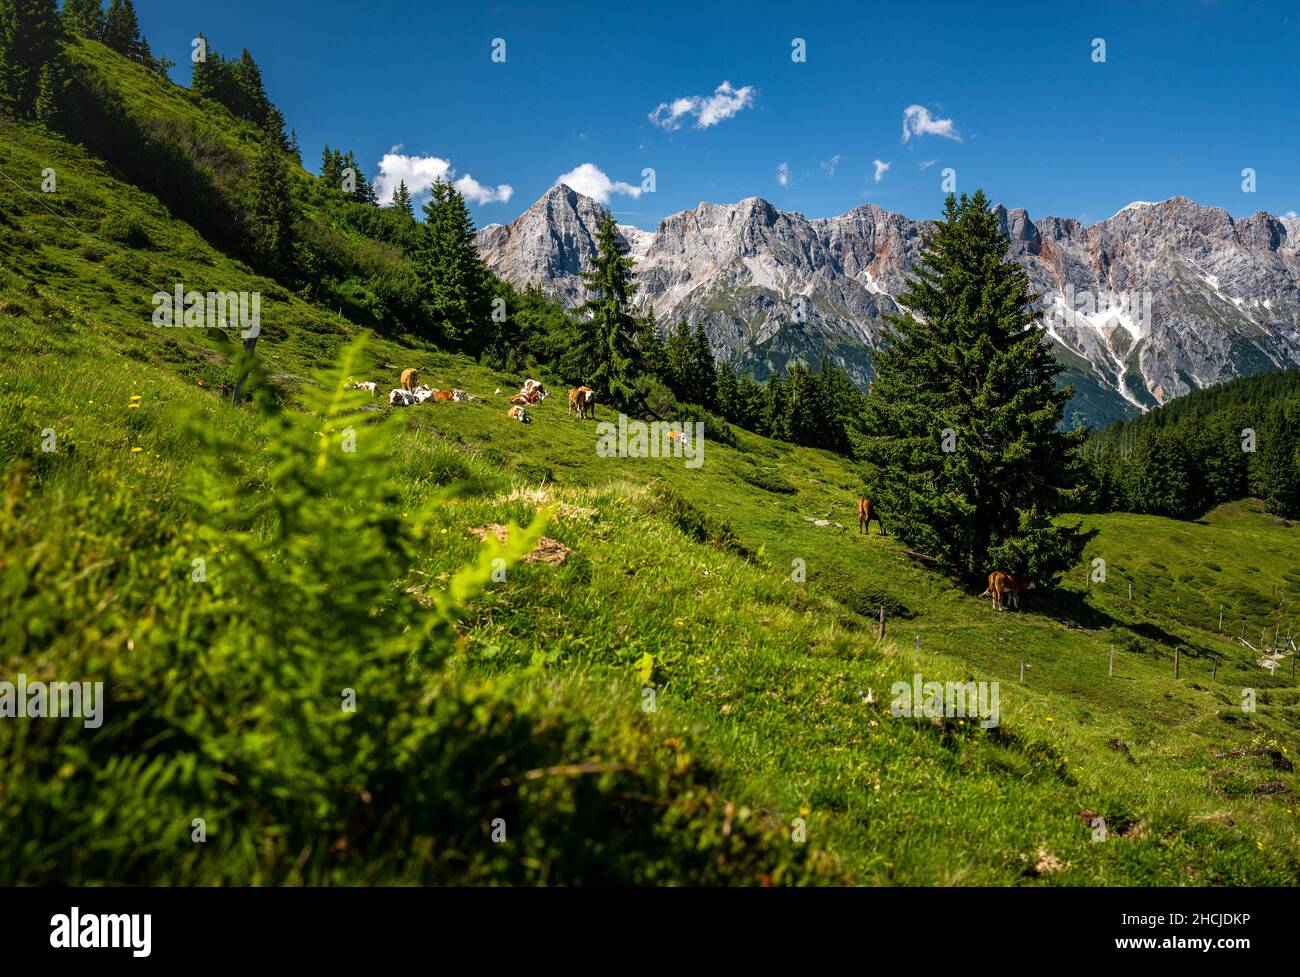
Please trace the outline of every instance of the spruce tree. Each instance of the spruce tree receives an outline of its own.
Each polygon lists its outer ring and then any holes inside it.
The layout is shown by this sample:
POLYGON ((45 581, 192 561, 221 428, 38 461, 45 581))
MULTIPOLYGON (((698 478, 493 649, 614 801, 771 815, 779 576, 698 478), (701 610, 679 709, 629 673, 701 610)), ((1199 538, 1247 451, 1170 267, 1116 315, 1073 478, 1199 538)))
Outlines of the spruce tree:
POLYGON ((253 247, 260 261, 277 275, 282 276, 292 271, 294 245, 293 210, 288 176, 276 134, 267 129, 263 133, 252 173, 252 188, 249 219, 249 229, 253 247))
POLYGON ((473 355, 481 352, 489 338, 489 324, 492 294, 490 274, 480 258, 475 244, 473 223, 464 199, 450 182, 439 180, 433 184, 430 200, 423 207, 426 220, 417 258, 438 340, 456 345, 473 355))
POLYGON ((691 378, 694 389, 693 402, 712 410, 717 403, 717 368, 707 336, 702 323, 697 322, 690 346, 691 356, 691 378))
POLYGON ((21 118, 29 118, 34 115, 41 84, 42 69, 49 63, 61 57, 59 45, 64 34, 54 0, 0 0, 0 107, 21 118))
POLYGON ((794 363, 787 369, 784 411, 785 437, 797 444, 812 445, 817 444, 819 429, 817 394, 816 385, 810 370, 803 363, 794 363))
POLYGON ((195 95, 221 102, 219 95, 219 76, 223 68, 221 57, 207 41, 204 33, 200 32, 196 37, 204 42, 204 60, 191 62, 191 90, 195 95))
POLYGON ((579 308, 563 368, 570 379, 592 387, 604 402, 621 407, 629 407, 635 395, 635 381, 643 369, 636 341, 637 325, 630 301, 638 288, 633 280, 633 261, 622 252, 619 235, 611 214, 606 211, 598 226, 596 237, 597 253, 582 278, 589 297, 579 308))
POLYGON ((678 398, 685 401, 694 401, 692 369, 693 365, 693 351, 690 327, 686 319, 681 319, 669 333, 664 344, 664 353, 669 386, 678 398))
POLYGON ((38 90, 34 108, 35 119, 49 130, 59 129, 62 119, 62 107, 67 83, 62 71, 61 59, 53 59, 42 66, 39 78, 38 90))
POLYGON ((1085 432, 1063 432, 1059 426, 1070 391, 1056 387, 1062 367, 1054 360, 1037 326, 1026 272, 1007 258, 1008 241, 981 190, 972 197, 947 197, 943 220, 937 224, 899 302, 909 313, 888 320, 894 334, 874 358, 876 377, 864 408, 857 452, 867 464, 867 488, 902 539, 973 582, 995 569, 1030 576, 1042 584, 1078 561, 1087 537, 1076 526, 1056 526, 1051 518, 1066 509, 1079 470, 1075 449, 1085 432))
POLYGON ((265 92, 260 69, 246 47, 241 54, 240 60, 233 63, 233 73, 237 89, 236 104, 230 108, 236 116, 263 125, 269 125, 270 102, 265 92))
POLYGON ((403 179, 399 181, 399 187, 394 191, 392 202, 395 208, 410 217, 414 218, 414 211, 411 195, 403 179))
POLYGON ((735 373, 729 362, 725 362, 717 369, 717 383, 716 410, 727 420, 741 425, 743 413, 738 404, 738 385, 735 373))
POLYGON ((62 11, 63 24, 69 33, 78 36, 97 39, 101 36, 104 27, 105 19, 101 0, 65 0, 62 11))
POLYGON ((105 45, 136 62, 147 65, 152 65, 152 56, 147 42, 141 33, 134 7, 133 0, 111 0, 105 19, 102 40, 105 45))
POLYGON ((667 359, 664 344, 660 336, 660 331, 655 312, 651 305, 646 315, 637 318, 636 344, 640 352, 640 357, 643 371, 649 376, 664 380, 667 373, 667 359))
POLYGON ((325 144, 322 153, 320 179, 333 189, 340 189, 341 179, 341 163, 337 151, 325 144))
POLYGON ((780 376, 774 373, 768 379, 763 389, 763 400, 761 413, 762 434, 781 440, 789 440, 788 416, 786 390, 780 376))

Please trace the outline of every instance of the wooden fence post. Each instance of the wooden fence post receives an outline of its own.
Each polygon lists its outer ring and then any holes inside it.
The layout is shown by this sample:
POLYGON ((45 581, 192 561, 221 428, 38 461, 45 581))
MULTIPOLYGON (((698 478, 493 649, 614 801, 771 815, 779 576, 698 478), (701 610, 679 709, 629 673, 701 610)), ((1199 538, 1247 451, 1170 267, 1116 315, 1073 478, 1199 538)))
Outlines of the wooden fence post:
POLYGON ((1179 651, 1178 647, 1175 647, 1174 659, 1175 669, 1175 678, 1178 679, 1179 675, 1180 666, 1179 651))
POLYGON ((1020 666, 1020 682, 1023 683, 1024 679, 1024 663, 1021 659, 1020 666))
POLYGON ((886 632, 885 613, 885 609, 883 604, 880 605, 879 620, 879 639, 883 640, 886 632))
POLYGON ((1221 603, 1219 614, 1219 621, 1218 630, 1222 633, 1223 611, 1223 606, 1221 603))

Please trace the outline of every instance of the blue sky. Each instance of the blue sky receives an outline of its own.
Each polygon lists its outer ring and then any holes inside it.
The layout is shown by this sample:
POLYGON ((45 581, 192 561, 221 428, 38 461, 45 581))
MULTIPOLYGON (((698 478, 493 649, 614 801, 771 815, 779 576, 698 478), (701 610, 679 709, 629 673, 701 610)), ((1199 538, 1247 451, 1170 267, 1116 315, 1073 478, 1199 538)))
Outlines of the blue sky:
POLYGON ((179 62, 172 78, 188 85, 190 41, 200 30, 227 57, 247 46, 261 66, 268 91, 297 132, 306 164, 316 171, 323 143, 352 149, 372 179, 386 154, 388 175, 447 173, 469 190, 478 224, 512 220, 561 177, 583 166, 583 188, 604 189, 618 220, 645 227, 702 201, 731 202, 754 195, 811 217, 831 216, 868 202, 918 218, 935 216, 942 204, 942 170, 953 168, 959 192, 982 187, 998 202, 1092 223, 1134 200, 1160 200, 1178 193, 1241 215, 1300 211, 1299 0, 1078 3, 936 3, 672 3, 587 4, 344 2, 136 0, 138 16, 154 51, 179 62), (1256 192, 1242 192, 1243 168, 1256 172, 1256 192), (639 192, 647 166, 655 170, 655 192, 639 192), (806 42, 806 62, 791 60, 795 37, 806 42), (495 38, 505 40, 505 62, 492 61, 495 38), (1105 63, 1093 61, 1095 37, 1105 40, 1105 63), (905 112, 915 121, 903 140, 905 112), (877 182, 875 161, 888 164, 877 182))

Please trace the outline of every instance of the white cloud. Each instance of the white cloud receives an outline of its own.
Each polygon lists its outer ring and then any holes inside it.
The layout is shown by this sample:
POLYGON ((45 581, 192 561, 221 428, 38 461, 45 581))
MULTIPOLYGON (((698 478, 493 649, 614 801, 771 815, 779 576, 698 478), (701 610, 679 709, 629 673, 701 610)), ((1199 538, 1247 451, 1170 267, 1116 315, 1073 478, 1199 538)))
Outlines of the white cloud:
POLYGON ((735 115, 743 109, 752 106, 755 89, 751 86, 735 88, 725 79, 710 96, 698 96, 680 97, 668 102, 662 102, 648 116, 652 123, 670 131, 680 128, 682 116, 693 115, 696 120, 694 128, 706 128, 735 115))
MULTIPOLYGON (((433 156, 404 155, 400 151, 403 146, 397 145, 381 158, 375 184, 376 196, 381 205, 388 206, 400 182, 404 181, 413 198, 418 198, 428 193, 435 181, 452 181, 456 173, 449 160, 433 156)), ((509 184, 501 184, 494 188, 480 183, 467 173, 454 181, 455 188, 468 200, 479 205, 496 202, 508 202, 514 191, 509 184)))
POLYGON ((874 159, 874 181, 879 184, 885 172, 889 170, 892 164, 888 162, 884 162, 878 159, 874 159))
POLYGON ((480 205, 495 202, 505 203, 510 199, 513 193, 513 188, 507 184, 501 184, 494 188, 480 184, 468 173, 455 181, 454 185, 464 198, 480 205))
POLYGON ((837 167, 846 157, 835 153, 830 160, 821 162, 821 166, 828 176, 833 177, 837 167))
POLYGON ((781 162, 777 168, 777 180, 779 185, 784 187, 789 185, 790 175, 789 167, 787 162, 781 162))
POLYGON ((918 169, 924 171, 937 163, 938 159, 929 159, 931 160, 926 160, 920 163, 918 169))
POLYGON ((914 104, 907 107, 904 112, 902 141, 906 144, 912 136, 934 135, 961 141, 953 120, 933 117, 928 109, 920 105, 914 104))
POLYGON ((611 195, 616 193, 638 199, 642 191, 641 187, 619 181, 611 181, 606 174, 593 164, 588 162, 580 165, 556 179, 555 184, 565 184, 577 192, 592 198, 603 205, 608 203, 611 195))

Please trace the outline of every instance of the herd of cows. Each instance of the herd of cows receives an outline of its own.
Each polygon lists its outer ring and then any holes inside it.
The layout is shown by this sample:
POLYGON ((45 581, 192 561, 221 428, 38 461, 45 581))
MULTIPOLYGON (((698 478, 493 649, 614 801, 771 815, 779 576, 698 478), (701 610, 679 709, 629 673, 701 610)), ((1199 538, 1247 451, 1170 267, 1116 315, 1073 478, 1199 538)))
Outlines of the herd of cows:
MULTIPOLYGON (((455 401, 460 402, 487 403, 486 398, 472 395, 461 389, 446 391, 420 384, 419 369, 408 368, 403 370, 400 379, 401 387, 390 390, 389 401, 391 406, 402 407, 429 402, 455 401)), ((526 379, 519 393, 508 397, 508 417, 521 423, 531 423, 527 409, 538 404, 549 396, 549 392, 538 380, 526 379)), ((579 419, 586 417, 594 418, 595 392, 591 387, 581 386, 568 391, 569 411, 579 419)), ((345 389, 367 391, 373 395, 378 392, 379 384, 373 381, 350 382, 345 389)), ((494 392, 499 395, 502 390, 498 389, 494 392)))
MULTIPOLYGON (((486 398, 472 395, 460 389, 445 391, 420 384, 419 370, 412 368, 401 371, 401 387, 390 390, 389 403, 393 406, 407 406, 431 401, 448 401, 486 403, 486 398)), ((988 587, 979 597, 990 597, 996 610, 1019 609, 1019 597, 1027 590, 1036 589, 1032 580, 997 570, 988 573, 988 587)), ((541 382, 534 379, 526 379, 519 392, 508 398, 508 417, 521 423, 530 423, 528 409, 539 404, 551 395, 541 382)), ((595 391, 587 385, 568 390, 568 409, 577 419, 594 418, 595 391)), ((882 535, 888 535, 878 510, 870 497, 858 496, 858 530, 867 534, 872 520, 878 524, 882 535)), ((373 395, 378 392, 378 383, 371 381, 349 383, 347 389, 368 391, 373 395)), ((494 393, 501 394, 499 387, 494 393)))

